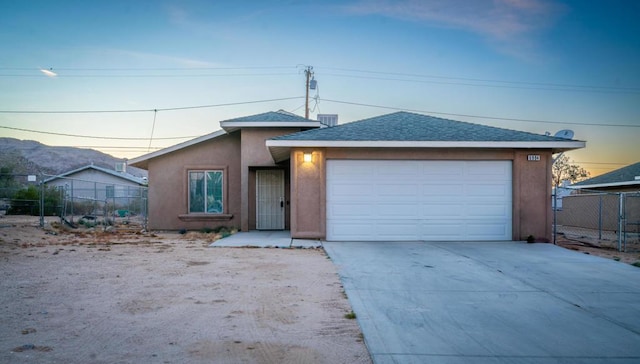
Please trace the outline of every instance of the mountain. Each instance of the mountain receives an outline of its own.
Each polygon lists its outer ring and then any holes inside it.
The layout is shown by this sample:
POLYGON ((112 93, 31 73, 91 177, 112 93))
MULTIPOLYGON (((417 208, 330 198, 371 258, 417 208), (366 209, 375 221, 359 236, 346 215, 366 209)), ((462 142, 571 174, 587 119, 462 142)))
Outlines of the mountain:
MULTIPOLYGON (((14 174, 33 174, 37 175, 41 173, 50 175, 54 175, 92 164, 109 169, 115 169, 115 164, 123 160, 101 152, 92 149, 88 149, 72 147, 60 147, 48 146, 38 142, 29 140, 22 140, 11 138, 0 138, 0 167, 12 166, 14 174)), ((147 171, 141 169, 128 166, 126 171, 134 176, 147 177, 147 171)))

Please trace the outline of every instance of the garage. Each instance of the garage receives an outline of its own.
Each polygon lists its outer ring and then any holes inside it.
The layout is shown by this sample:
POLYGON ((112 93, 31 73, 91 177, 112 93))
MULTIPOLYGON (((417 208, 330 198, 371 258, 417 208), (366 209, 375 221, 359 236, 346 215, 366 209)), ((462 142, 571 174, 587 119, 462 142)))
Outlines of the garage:
POLYGON ((326 165, 327 241, 477 241, 512 240, 512 162, 508 160, 480 161, 448 160, 348 160, 328 159, 326 165))

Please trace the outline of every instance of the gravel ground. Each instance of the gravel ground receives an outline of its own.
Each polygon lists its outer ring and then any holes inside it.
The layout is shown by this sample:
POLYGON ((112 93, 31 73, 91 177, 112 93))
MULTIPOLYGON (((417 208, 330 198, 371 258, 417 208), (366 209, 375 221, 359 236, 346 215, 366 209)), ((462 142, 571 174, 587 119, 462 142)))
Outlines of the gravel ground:
POLYGON ((351 310, 334 267, 322 249, 280 249, 206 248, 217 237, 207 234, 141 234, 130 228, 126 233, 87 229, 66 231, 53 223, 44 229, 38 228, 38 218, 5 216, 0 221, 0 310, 0 362, 7 363, 336 363, 372 363, 356 321, 345 317, 351 310))

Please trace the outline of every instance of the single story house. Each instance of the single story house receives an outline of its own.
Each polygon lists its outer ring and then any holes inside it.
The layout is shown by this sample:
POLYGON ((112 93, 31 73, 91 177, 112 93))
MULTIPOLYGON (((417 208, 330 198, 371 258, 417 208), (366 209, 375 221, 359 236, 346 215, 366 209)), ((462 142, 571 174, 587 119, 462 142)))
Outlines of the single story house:
POLYGON ((91 164, 54 176, 48 178, 44 180, 45 185, 58 188, 63 190, 68 198, 104 201, 108 199, 119 199, 133 197, 140 197, 141 193, 141 188, 146 188, 147 184, 146 178, 132 175, 123 171, 112 170, 91 164))
POLYGON ((635 192, 640 191, 640 162, 637 163, 588 179, 572 184, 569 188, 580 190, 586 190, 608 192, 635 192))
POLYGON ((493 240, 523 240, 532 235, 539 239, 551 239, 551 168, 552 154, 584 147, 586 142, 480 125, 406 112, 398 112, 331 127, 324 127, 318 122, 280 111, 220 121, 222 130, 133 159, 129 164, 149 171, 149 228, 154 229, 197 229, 222 225, 238 227, 242 230, 289 229, 292 238, 321 239, 333 241, 378 240, 457 240, 470 241, 493 240))

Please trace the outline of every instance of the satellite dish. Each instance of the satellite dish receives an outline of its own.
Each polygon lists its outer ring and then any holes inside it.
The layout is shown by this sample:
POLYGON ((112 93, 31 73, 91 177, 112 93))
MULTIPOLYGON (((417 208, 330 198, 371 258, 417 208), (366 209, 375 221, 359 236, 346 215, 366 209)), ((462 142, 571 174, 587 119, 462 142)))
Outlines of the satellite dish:
POLYGON ((555 137, 561 138, 564 139, 572 139, 574 135, 574 132, 571 130, 565 129, 557 132, 554 136, 555 137))

